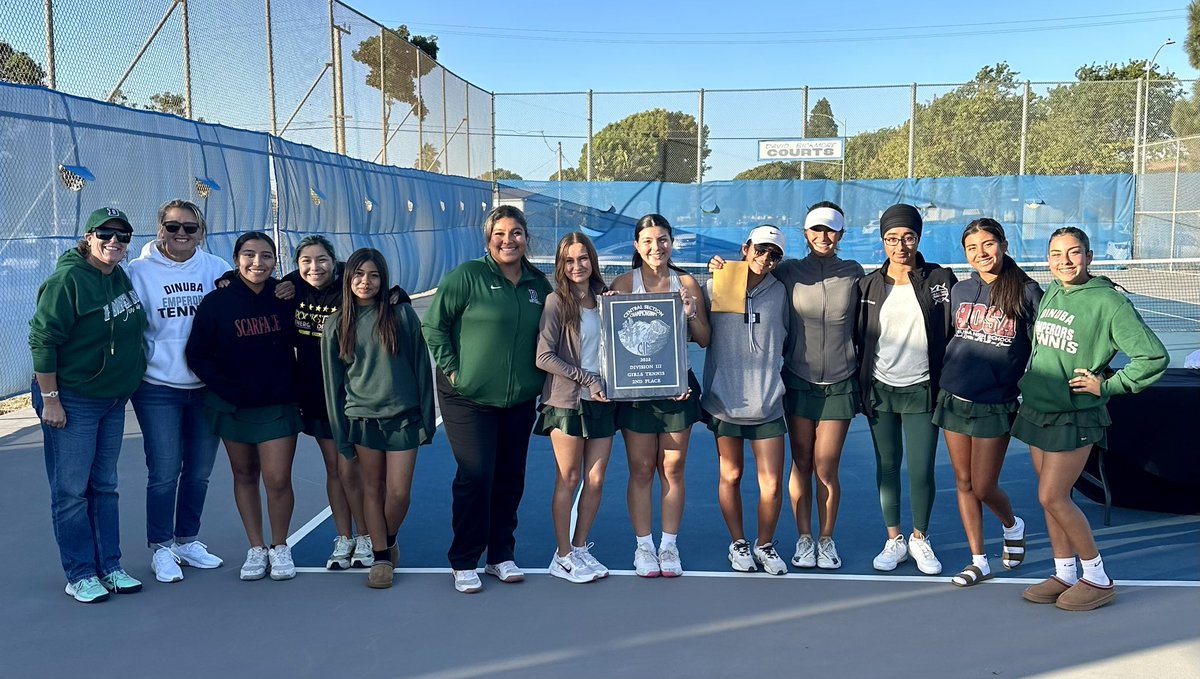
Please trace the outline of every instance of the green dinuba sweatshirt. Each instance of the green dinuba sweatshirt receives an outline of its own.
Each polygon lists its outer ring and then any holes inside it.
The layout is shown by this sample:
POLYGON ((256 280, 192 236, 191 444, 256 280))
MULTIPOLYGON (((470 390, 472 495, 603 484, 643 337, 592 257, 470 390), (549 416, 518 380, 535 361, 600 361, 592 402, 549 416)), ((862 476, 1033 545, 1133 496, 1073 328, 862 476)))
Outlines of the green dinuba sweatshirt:
POLYGON ((504 277, 495 261, 488 255, 464 263, 444 276, 423 320, 424 335, 438 368, 448 378, 454 373, 453 387, 461 396, 482 405, 506 409, 539 396, 545 382, 545 373, 535 365, 539 323, 545 301, 552 290, 551 284, 541 272, 526 265, 516 286, 504 277))
POLYGON ((107 275, 91 264, 73 247, 60 257, 55 270, 39 288, 35 313, 30 322, 29 342, 35 373, 57 373, 58 386, 84 397, 98 399, 129 398, 138 387, 146 370, 143 336, 147 321, 143 307, 125 271, 118 265, 107 275))
POLYGON ((341 311, 327 316, 321 338, 321 359, 326 405, 336 444, 340 453, 353 454, 354 447, 347 437, 350 418, 385 420, 419 413, 426 436, 421 445, 430 443, 436 429, 435 418, 432 367, 417 315, 409 303, 394 306, 398 353, 393 356, 388 353, 376 334, 377 306, 356 306, 357 317, 354 358, 348 362, 339 357, 341 311))
POLYGON ((1103 406, 1111 396, 1142 391, 1161 376, 1169 364, 1169 356, 1163 344, 1146 325, 1127 297, 1116 290, 1111 280, 1097 275, 1081 285, 1066 287, 1054 280, 1040 302, 1034 329, 1034 345, 1029 369, 1019 382, 1024 406, 1043 413, 1065 413, 1103 406), (1127 365, 1103 381, 1099 398, 1085 393, 1073 393, 1068 383, 1075 375, 1074 370, 1080 367, 1101 375, 1108 367, 1118 350, 1124 353, 1131 359, 1127 365))

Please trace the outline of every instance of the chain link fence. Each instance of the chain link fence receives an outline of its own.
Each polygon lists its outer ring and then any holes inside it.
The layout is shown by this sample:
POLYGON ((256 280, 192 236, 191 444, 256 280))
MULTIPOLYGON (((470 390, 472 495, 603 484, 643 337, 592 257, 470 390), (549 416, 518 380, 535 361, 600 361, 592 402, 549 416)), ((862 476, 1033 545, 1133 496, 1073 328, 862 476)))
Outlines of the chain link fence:
POLYGON ((1107 174, 1138 172, 1142 147, 1151 162, 1170 154, 1157 144, 1173 137, 1200 134, 1200 116, 1181 116, 1177 111, 1191 103, 1184 93, 1193 83, 1173 80, 1098 81, 1043 83, 1021 82, 999 73, 967 83, 865 87, 635 92, 496 93, 497 168, 504 176, 529 180, 638 181, 700 182, 739 179, 815 179, 851 180, 969 176, 1107 174), (826 161, 783 160, 763 163, 758 157, 759 140, 833 137, 845 139, 845 159, 826 161))
POLYGON ((53 0, 6 3, 0 15, 0 80, 43 85, 68 93, 254 131, 270 132, 286 139, 369 161, 469 177, 482 177, 492 170, 492 94, 456 76, 401 36, 342 3, 328 0, 53 0))

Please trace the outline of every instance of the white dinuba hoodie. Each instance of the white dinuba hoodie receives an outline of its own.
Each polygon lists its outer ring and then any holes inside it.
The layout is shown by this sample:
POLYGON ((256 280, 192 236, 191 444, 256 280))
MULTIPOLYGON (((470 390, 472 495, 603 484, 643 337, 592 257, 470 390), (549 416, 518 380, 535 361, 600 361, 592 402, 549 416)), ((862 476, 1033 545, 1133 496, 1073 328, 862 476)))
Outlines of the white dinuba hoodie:
POLYGON ((144 337, 147 362, 147 369, 143 379, 152 384, 182 389, 196 389, 204 386, 200 379, 188 368, 184 351, 192 326, 195 312, 203 296, 215 289, 215 280, 231 269, 231 265, 217 256, 198 248, 193 256, 184 262, 176 262, 164 256, 157 246, 158 240, 145 243, 139 256, 129 264, 127 270, 135 289, 145 308, 148 322, 144 337))

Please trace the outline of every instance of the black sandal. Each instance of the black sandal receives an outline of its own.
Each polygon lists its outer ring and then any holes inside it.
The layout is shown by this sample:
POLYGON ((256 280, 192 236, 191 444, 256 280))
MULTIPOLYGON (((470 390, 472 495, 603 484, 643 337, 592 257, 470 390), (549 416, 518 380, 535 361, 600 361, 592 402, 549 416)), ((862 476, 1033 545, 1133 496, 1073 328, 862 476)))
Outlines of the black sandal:
POLYGON ((1025 557, 1025 540, 1024 535, 1018 539, 1005 539, 1003 543, 1002 560, 1003 567, 1010 570, 1016 568, 1021 565, 1025 557))
POLYGON ((952 584, 959 587, 969 587, 991 578, 995 575, 991 572, 985 575, 980 568, 972 564, 962 570, 951 579, 952 584))

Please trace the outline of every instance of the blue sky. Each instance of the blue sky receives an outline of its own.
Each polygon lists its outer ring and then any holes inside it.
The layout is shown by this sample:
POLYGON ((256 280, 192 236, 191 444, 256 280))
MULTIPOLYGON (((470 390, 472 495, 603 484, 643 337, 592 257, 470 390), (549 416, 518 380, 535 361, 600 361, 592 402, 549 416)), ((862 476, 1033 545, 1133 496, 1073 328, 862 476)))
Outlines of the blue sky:
POLYGON ((1197 78, 1181 48, 1186 32, 1186 2, 1114 2, 1109 0, 1038 2, 799 2, 635 2, 616 0, 603 3, 531 1, 501 4, 471 0, 452 3, 398 3, 382 0, 348 0, 356 9, 389 26, 406 23, 417 34, 437 34, 444 64, 459 75, 488 90, 500 92, 782 87, 964 82, 982 66, 1006 60, 1024 78, 1039 81, 1073 80, 1074 70, 1085 63, 1147 59, 1167 37, 1178 43, 1163 50, 1157 61, 1183 78, 1197 78))

